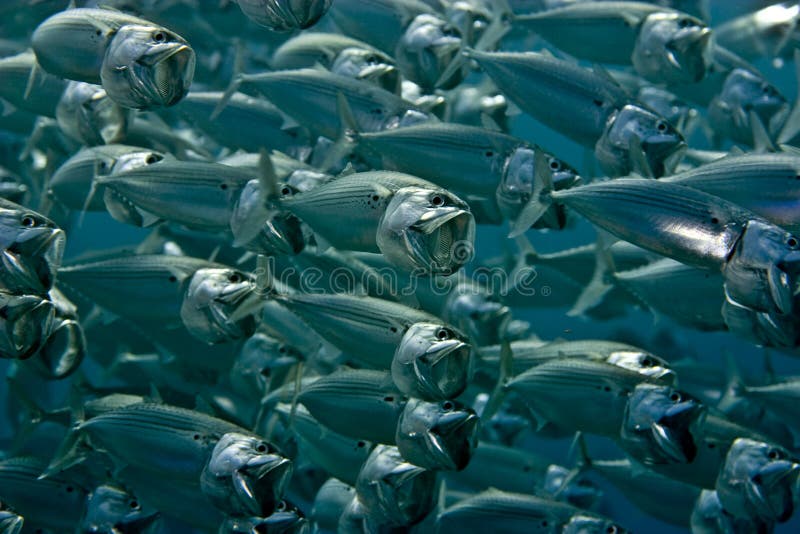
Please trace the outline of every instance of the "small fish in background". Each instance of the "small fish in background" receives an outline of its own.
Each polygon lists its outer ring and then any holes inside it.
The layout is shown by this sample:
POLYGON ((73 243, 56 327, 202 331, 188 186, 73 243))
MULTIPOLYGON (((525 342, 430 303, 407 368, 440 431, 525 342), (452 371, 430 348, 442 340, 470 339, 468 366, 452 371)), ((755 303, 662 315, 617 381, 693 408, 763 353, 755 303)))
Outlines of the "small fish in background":
POLYGON ((331 6, 332 0, 235 0, 239 7, 248 18, 260 25, 275 31, 289 31, 308 28, 316 24, 331 6))

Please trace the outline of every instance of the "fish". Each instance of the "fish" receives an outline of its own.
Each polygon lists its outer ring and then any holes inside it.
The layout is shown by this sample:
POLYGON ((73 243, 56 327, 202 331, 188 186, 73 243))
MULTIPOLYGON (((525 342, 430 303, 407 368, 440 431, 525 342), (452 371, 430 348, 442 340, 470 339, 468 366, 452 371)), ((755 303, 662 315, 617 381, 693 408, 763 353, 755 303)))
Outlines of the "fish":
POLYGON ((337 528, 340 517, 355 495, 355 488, 335 478, 330 478, 320 487, 315 497, 312 509, 309 517, 313 525, 317 528, 334 531, 337 528))
POLYGON ((528 495, 505 492, 495 489, 489 489, 462 500, 438 514, 436 521, 437 532, 449 532, 455 529, 465 532, 479 532, 493 525, 498 532, 517 532, 519 528, 532 527, 538 532, 626 532, 623 528, 610 520, 579 509, 570 505, 528 495))
POLYGON ((415 465, 431 470, 461 471, 468 465, 477 445, 479 418, 474 411, 455 401, 447 401, 432 403, 416 399, 410 399, 399 418, 395 442, 402 457, 415 465))
POLYGON ((82 520, 81 528, 89 532, 111 532, 115 530, 136 529, 143 530, 152 526, 159 518, 158 511, 139 502, 136 496, 121 488, 110 485, 103 485, 93 489, 87 498, 86 512, 82 520))
POLYGON ((436 486, 436 476, 435 472, 415 466, 403 459, 397 447, 386 445, 379 445, 374 448, 359 472, 356 487, 357 496, 366 510, 368 516, 377 520, 378 524, 386 524, 396 526, 409 526, 419 522, 433 509, 436 486))
POLYGON ((765 522, 757 518, 736 517, 727 512, 721 505, 717 492, 713 490, 703 490, 698 499, 691 517, 691 531, 703 534, 730 531, 747 531, 754 532, 770 530, 775 526, 771 523, 765 522))
POLYGON ((47 341, 55 312, 53 304, 49 300, 33 295, 16 295, 0 290, 0 307, 2 311, 0 343, 0 352, 3 358, 24 359, 30 358, 39 352, 47 341))
POLYGON ((264 530, 303 534, 309 531, 308 522, 301 510, 284 499, 278 506, 275 512, 266 517, 259 517, 241 518, 229 517, 220 527, 220 532, 224 533, 247 534, 255 534, 264 530))
POLYGON ((131 119, 130 110, 121 107, 110 99, 102 87, 80 82, 68 82, 56 107, 55 115, 60 128, 65 134, 81 144, 90 146, 117 143, 125 138, 128 123, 131 119))
POLYGON ((0 58, 0 69, 6 82, 0 90, 0 97, 15 107, 45 117, 56 118, 56 108, 67 84, 67 82, 56 76, 45 72, 38 67, 35 54, 31 51, 25 51, 18 54, 0 58))
POLYGON ((325 14, 331 6, 332 0, 303 0, 299 2, 288 0, 237 0, 236 2, 244 14, 251 20, 274 31, 288 31, 309 28, 318 22, 325 14))
POLYGON ((460 198, 439 186, 409 175, 387 171, 372 171, 344 176, 305 193, 299 193, 282 199, 279 205, 306 223, 333 246, 340 249, 382 253, 392 264, 407 270, 415 270, 421 274, 449 274, 459 270, 470 258, 475 231, 474 219, 467 204, 460 198), (331 224, 331 218, 345 216, 349 222, 347 226, 331 224))
POLYGON ((122 106, 135 109, 149 109, 173 105, 185 95, 192 81, 196 62, 195 53, 183 38, 167 29, 143 19, 112 10, 78 8, 57 13, 40 24, 32 36, 32 46, 38 62, 46 72, 68 79, 103 85, 109 97, 122 106), (63 46, 68 46, 72 52, 66 55, 60 53, 63 46))
POLYGON ((796 41, 796 32, 797 19, 800 14, 797 7, 790 2, 779 2, 726 21, 715 28, 715 38, 723 46, 748 59, 754 59, 761 56, 782 57, 789 57, 796 41))
POLYGON ((429 400, 442 400, 456 397, 466 388, 471 376, 472 351, 470 343, 463 334, 434 316, 401 304, 370 297, 362 297, 343 294, 294 294, 278 296, 279 301, 291 311, 301 317, 309 326, 353 358, 377 369, 391 370, 391 377, 396 387, 405 394, 429 400))
POLYGON ((0 242, 2 263, 0 270, 4 275, 0 279, 0 291, 36 295, 46 294, 54 284, 57 272, 62 260, 66 238, 64 233, 53 221, 41 214, 0 197, 0 242))
POLYGON ((717 481, 716 488, 717 496, 723 508, 735 517, 758 519, 766 523, 787 521, 791 517, 797 500, 796 487, 800 466, 787 450, 773 444, 760 442, 745 438, 739 438, 734 441, 729 450, 717 481))

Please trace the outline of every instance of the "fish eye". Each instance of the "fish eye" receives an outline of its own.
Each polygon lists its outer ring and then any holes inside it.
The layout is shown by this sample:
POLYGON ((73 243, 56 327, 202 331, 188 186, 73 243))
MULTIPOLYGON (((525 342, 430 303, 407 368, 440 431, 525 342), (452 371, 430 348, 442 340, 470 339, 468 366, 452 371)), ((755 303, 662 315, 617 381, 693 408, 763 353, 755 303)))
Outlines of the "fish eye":
POLYGON ((66 492, 68 493, 72 493, 74 491, 74 487, 72 486, 67 486, 65 489, 66 492))
POLYGON ((277 506, 277 511, 282 512, 286 510, 287 508, 286 502, 282 500, 277 506))
POLYGON ((549 168, 554 171, 557 171, 561 169, 561 165, 559 161, 554 159, 551 159, 549 163, 549 168))
POLYGON ((242 281, 242 276, 238 273, 231 273, 233 274, 229 275, 228 280, 231 283, 238 283, 242 281))
POLYGON ((617 527, 613 525, 611 525, 607 527, 606 532, 609 534, 616 534, 618 531, 617 527))
POLYGON ((358 441, 356 445, 357 445, 358 448, 364 448, 366 445, 367 444, 363 441, 358 441))
POLYGON ((453 410, 454 406, 454 404, 450 401, 444 401, 446 402, 442 403, 442 407, 443 411, 448 412, 453 410))
POLYGON ((377 55, 371 54, 372 55, 368 55, 365 59, 366 62, 372 64, 376 64, 380 61, 377 55))
POLYGON ((228 189, 228 185, 224 183, 220 184, 220 189, 222 190, 226 190, 228 189))
POLYGON ((689 27, 692 23, 691 19, 686 18, 682 18, 678 20, 678 24, 679 28, 684 28, 689 27))
POLYGON ((444 203, 444 199, 442 196, 438 195, 434 195, 431 199, 430 201, 432 205, 437 206, 442 206, 444 203))
POLYGON ((771 449, 768 453, 768 455, 767 455, 769 459, 774 460, 780 459, 783 457, 782 452, 776 449, 771 449))
POLYGON ((175 282, 177 281, 177 277, 173 275, 169 276, 169 281, 171 282, 175 282))
POLYGON ((151 165, 163 159, 159 156, 153 153, 151 153, 146 157, 145 162, 147 165, 151 165))
POLYGON ((153 35, 152 37, 155 42, 160 43, 165 42, 167 38, 165 32, 161 31, 156 31, 153 35))
POLYGON ((652 359, 648 357, 646 357, 641 361, 641 365, 644 367, 650 367, 654 365, 654 363, 652 359))
POLYGON ((21 222, 22 226, 30 228, 36 226, 36 219, 31 215, 25 215, 21 220, 21 222))
POLYGON ((268 448, 266 444, 262 443, 256 447, 256 451, 260 453, 264 453, 267 452, 268 448))
POLYGON ((291 190, 288 186, 284 186, 281 190, 280 192, 282 196, 287 196, 291 194, 291 190))
POLYGON ((394 401, 394 397, 390 395, 391 396, 385 396, 383 400, 386 402, 392 402, 394 401))
POLYGON ((445 328, 442 328, 437 331, 436 335, 437 339, 442 340, 446 340, 450 338, 452 334, 453 333, 449 330, 445 328))
POLYGON ((106 170, 108 166, 106 162, 107 161, 100 160, 98 163, 98 169, 101 170, 106 170))
POLYGON ((131 501, 130 501, 129 505, 131 509, 137 509, 139 508, 139 504, 138 501, 134 500, 133 500, 131 501))
POLYGON ((795 248, 797 247, 799 243, 797 238, 793 236, 790 236, 786 241, 786 245, 791 248, 795 248))
POLYGON ((663 121, 658 121, 656 124, 656 129, 660 132, 664 133, 663 132, 667 131, 668 127, 667 123, 663 121))
POLYGON ((672 402, 676 403, 681 402, 682 398, 681 394, 677 392, 672 392, 669 398, 672 402))

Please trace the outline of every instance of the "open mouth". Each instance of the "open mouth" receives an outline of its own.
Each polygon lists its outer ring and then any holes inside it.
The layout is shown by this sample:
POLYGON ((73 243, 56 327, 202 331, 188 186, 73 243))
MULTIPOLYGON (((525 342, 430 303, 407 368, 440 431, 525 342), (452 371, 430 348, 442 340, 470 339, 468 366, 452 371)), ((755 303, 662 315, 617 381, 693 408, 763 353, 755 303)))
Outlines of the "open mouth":
POLYGON ((153 71, 152 80, 156 93, 164 106, 171 106, 178 102, 185 94, 192 81, 195 65, 195 54, 190 47, 180 44, 175 44, 147 58, 146 64, 152 65, 153 71))
POLYGON ((431 440, 441 464, 450 470, 460 471, 466 467, 477 444, 477 432, 479 419, 476 414, 465 412, 453 412, 442 417, 435 427, 430 430, 431 440))
POLYGON ((366 67, 359 72, 358 78, 375 83, 382 88, 390 92, 397 94, 401 85, 399 72, 394 66, 385 64, 371 65, 366 67))
POLYGON ((432 383, 428 385, 438 394, 434 397, 452 398, 463 392, 467 384, 467 371, 470 365, 471 349, 469 345, 457 340, 451 340, 434 345, 435 354, 429 364, 432 383))
POLYGON ((694 402, 684 402, 671 407, 658 421, 651 424, 651 435, 661 451, 666 457, 670 463, 686 464, 692 462, 697 454, 697 448, 690 430, 690 426, 693 421, 697 406, 694 402))
POLYGON ((253 459, 246 467, 234 473, 234 487, 242 502, 254 516, 269 516, 274 512, 288 485, 293 470, 292 461, 276 455, 265 455, 253 459))
POLYGON ((664 176, 673 172, 688 147, 682 139, 674 136, 654 136, 645 140, 642 144, 642 149, 649 166, 654 176, 657 177, 664 176))
POLYGON ((438 274, 448 274, 456 271, 471 259, 471 248, 474 235, 474 220, 471 214, 461 209, 454 209, 441 215, 431 217, 426 221, 420 223, 414 227, 421 233, 419 238, 423 256, 422 261, 428 265, 431 271, 438 274))
POLYGON ((788 520, 794 512, 794 498, 792 487, 797 481, 798 473, 800 473, 800 465, 785 460, 772 462, 761 469, 748 482, 746 491, 765 518, 782 522, 788 520))

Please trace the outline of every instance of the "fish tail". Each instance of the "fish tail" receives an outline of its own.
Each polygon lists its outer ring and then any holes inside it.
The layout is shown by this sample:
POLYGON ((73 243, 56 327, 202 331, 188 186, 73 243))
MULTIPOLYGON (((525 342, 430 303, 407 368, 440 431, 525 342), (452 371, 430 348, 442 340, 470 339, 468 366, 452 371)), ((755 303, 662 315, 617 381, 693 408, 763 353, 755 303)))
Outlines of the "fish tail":
POLYGON ((45 470, 39 477, 39 479, 47 478, 58 474, 86 460, 91 449, 89 446, 86 434, 81 427, 81 421, 76 421, 67 433, 55 454, 45 470))
POLYGON ((552 171, 549 167, 542 151, 539 147, 535 147, 535 167, 533 181, 533 190, 530 199, 520 212, 516 219, 512 223, 509 237, 514 238, 522 234, 541 218, 553 202, 551 195, 553 188, 552 171))
POLYGON ((505 398, 506 392, 506 385, 513 374, 513 354, 509 340, 502 340, 501 347, 498 380, 481 414, 481 418, 485 421, 490 420, 493 415, 499 410, 505 398))
POLYGON ((603 300, 605 296, 613 287, 613 278, 615 271, 614 260, 608 248, 616 239, 600 229, 598 233, 595 254, 595 269, 592 278, 576 300, 571 309, 567 312, 567 316, 583 316, 586 312, 599 305, 603 300))

